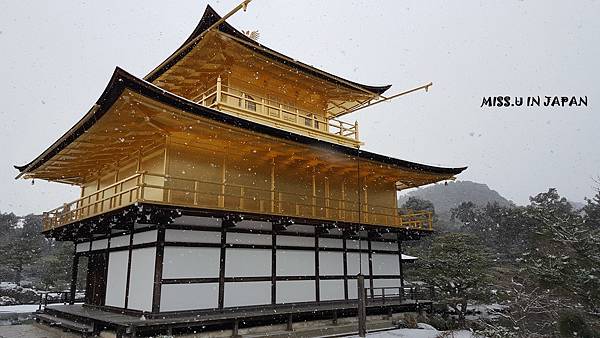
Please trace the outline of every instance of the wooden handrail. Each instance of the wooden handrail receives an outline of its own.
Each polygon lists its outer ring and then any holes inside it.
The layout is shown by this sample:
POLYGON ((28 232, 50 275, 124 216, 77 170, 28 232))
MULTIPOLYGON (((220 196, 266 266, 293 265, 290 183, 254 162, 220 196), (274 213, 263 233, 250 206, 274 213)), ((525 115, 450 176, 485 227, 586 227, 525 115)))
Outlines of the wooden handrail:
POLYGON ((303 194, 242 185, 207 181, 149 173, 138 173, 86 196, 45 213, 43 217, 44 231, 120 208, 138 202, 145 202, 181 206, 266 213, 288 216, 300 216, 310 218, 336 221, 361 222, 368 224, 428 230, 432 230, 432 213, 428 211, 420 211, 407 214, 398 214, 397 209, 386 206, 363 203, 362 220, 358 220, 358 202, 349 200, 322 196, 311 196, 303 194), (216 188, 207 190, 207 185, 216 188), (237 201, 232 205, 232 201, 237 201))
POLYGON ((300 127, 329 134, 341 136, 341 137, 358 141, 358 124, 345 122, 338 119, 326 117, 291 106, 290 109, 285 108, 286 104, 275 100, 265 98, 259 95, 252 93, 243 95, 245 92, 241 89, 234 88, 223 84, 217 78, 217 84, 210 87, 201 93, 192 98, 192 100, 206 106, 213 107, 221 105, 238 109, 260 116, 266 116, 278 120, 292 123, 300 127), (225 101, 224 97, 230 97, 239 101, 240 105, 237 107, 225 101), (216 97, 215 102, 208 105, 205 102, 208 97, 216 97), (256 110, 246 108, 248 102, 252 103, 256 108, 256 110), (278 116, 274 116, 268 113, 269 109, 278 112, 278 116), (286 120, 283 114, 293 117, 286 120), (310 125, 306 125, 303 121, 311 121, 310 125), (233 90, 238 91, 243 94, 235 94, 233 90), (253 98, 245 96, 251 94, 253 98), (321 123, 325 129, 321 129, 321 123))

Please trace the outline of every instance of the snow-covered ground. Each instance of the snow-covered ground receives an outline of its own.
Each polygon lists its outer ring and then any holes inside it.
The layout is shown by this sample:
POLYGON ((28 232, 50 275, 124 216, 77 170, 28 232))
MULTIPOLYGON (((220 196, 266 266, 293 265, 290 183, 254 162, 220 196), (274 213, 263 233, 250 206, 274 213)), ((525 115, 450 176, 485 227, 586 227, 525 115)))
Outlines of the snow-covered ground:
POLYGON ((24 305, 14 305, 0 306, 0 313, 30 313, 34 312, 38 309, 39 305, 37 304, 26 304, 24 305))
MULTIPOLYGON (((449 338, 473 338, 477 337, 469 331, 465 330, 453 331, 442 331, 422 329, 394 329, 396 330, 385 331, 367 334, 367 337, 374 338, 399 338, 397 337, 406 338, 436 338, 440 337, 449 338)), ((358 338, 358 336, 352 336, 352 338, 358 338)))

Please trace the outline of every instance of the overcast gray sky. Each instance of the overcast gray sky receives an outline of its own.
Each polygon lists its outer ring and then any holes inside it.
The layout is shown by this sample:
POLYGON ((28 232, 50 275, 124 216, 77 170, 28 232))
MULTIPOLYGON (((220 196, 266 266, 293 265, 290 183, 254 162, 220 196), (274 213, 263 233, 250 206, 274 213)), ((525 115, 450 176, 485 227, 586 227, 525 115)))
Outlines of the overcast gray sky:
MULTIPOLYGON (((593 177, 600 175, 600 150, 599 145, 600 115, 598 111, 600 67, 600 1, 330 1, 254 0, 246 13, 238 13, 228 21, 239 29, 260 31, 260 42, 287 55, 346 78, 368 84, 394 84, 390 93, 432 81, 435 85, 429 93, 421 92, 353 114, 350 118, 359 120, 365 149, 407 160, 437 165, 470 167, 458 178, 485 183, 519 204, 526 203, 529 196, 554 187, 570 199, 578 201, 593 194, 593 177), (563 95, 588 96, 588 107, 554 108, 480 108, 482 97, 496 95, 526 96, 563 95)), ((141 78, 174 51, 192 31, 204 11, 206 1, 25 1, 0 0, 1 79, 0 84, 0 142, 2 149, 0 164, 0 211, 22 214, 47 210, 78 197, 78 190, 61 184, 15 180, 12 165, 27 163, 45 149, 77 121, 99 97, 116 65, 141 78)), ((237 4, 238 0, 210 2, 223 15, 237 4)))

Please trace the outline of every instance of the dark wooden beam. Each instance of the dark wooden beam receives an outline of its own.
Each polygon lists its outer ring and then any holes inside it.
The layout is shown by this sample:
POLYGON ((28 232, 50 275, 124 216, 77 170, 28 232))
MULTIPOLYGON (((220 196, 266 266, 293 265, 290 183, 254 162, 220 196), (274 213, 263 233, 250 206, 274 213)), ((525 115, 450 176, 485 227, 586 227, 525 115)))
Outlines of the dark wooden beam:
MULTIPOLYGON (((227 234, 227 229, 230 224, 229 223, 230 220, 223 218, 222 222, 221 231, 220 256, 219 266, 218 299, 218 306, 219 310, 224 308, 224 299, 225 277, 226 260, 227 234)), ((236 225, 232 221, 231 226, 236 225)))
POLYGON ((162 288, 162 277, 163 267, 165 240, 165 232, 166 232, 164 224, 159 224, 157 232, 156 252, 155 259, 155 268, 153 290, 152 309, 152 313, 159 313, 160 311, 161 294, 162 288))

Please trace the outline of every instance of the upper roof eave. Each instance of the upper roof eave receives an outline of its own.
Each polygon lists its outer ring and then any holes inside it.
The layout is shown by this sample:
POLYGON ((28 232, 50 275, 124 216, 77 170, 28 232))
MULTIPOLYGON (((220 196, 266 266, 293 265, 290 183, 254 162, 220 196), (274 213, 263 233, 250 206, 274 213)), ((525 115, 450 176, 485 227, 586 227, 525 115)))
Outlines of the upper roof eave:
POLYGON ((347 155, 354 156, 358 155, 364 159, 392 165, 397 167, 427 172, 434 174, 457 175, 468 167, 449 168, 426 165, 398 159, 387 156, 336 144, 264 125, 208 108, 164 90, 147 81, 136 77, 117 67, 104 91, 91 110, 76 124, 41 154, 28 164, 20 166, 14 166, 20 173, 17 178, 36 169, 54 156, 94 125, 110 108, 126 88, 167 105, 198 116, 275 137, 307 145, 323 148, 347 155))
MULTIPOLYGON (((281 63, 288 65, 313 76, 315 76, 355 90, 359 89, 375 95, 381 95, 391 87, 391 85, 375 86, 362 84, 347 80, 298 61, 293 59, 267 47, 248 37, 224 21, 216 28, 220 31, 236 38, 240 39, 253 48, 255 52, 281 63)), ((177 50, 158 66, 145 76, 143 79, 151 83, 159 77, 189 53, 196 45, 193 41, 221 19, 221 16, 208 4, 204 13, 198 24, 191 34, 177 50)))

